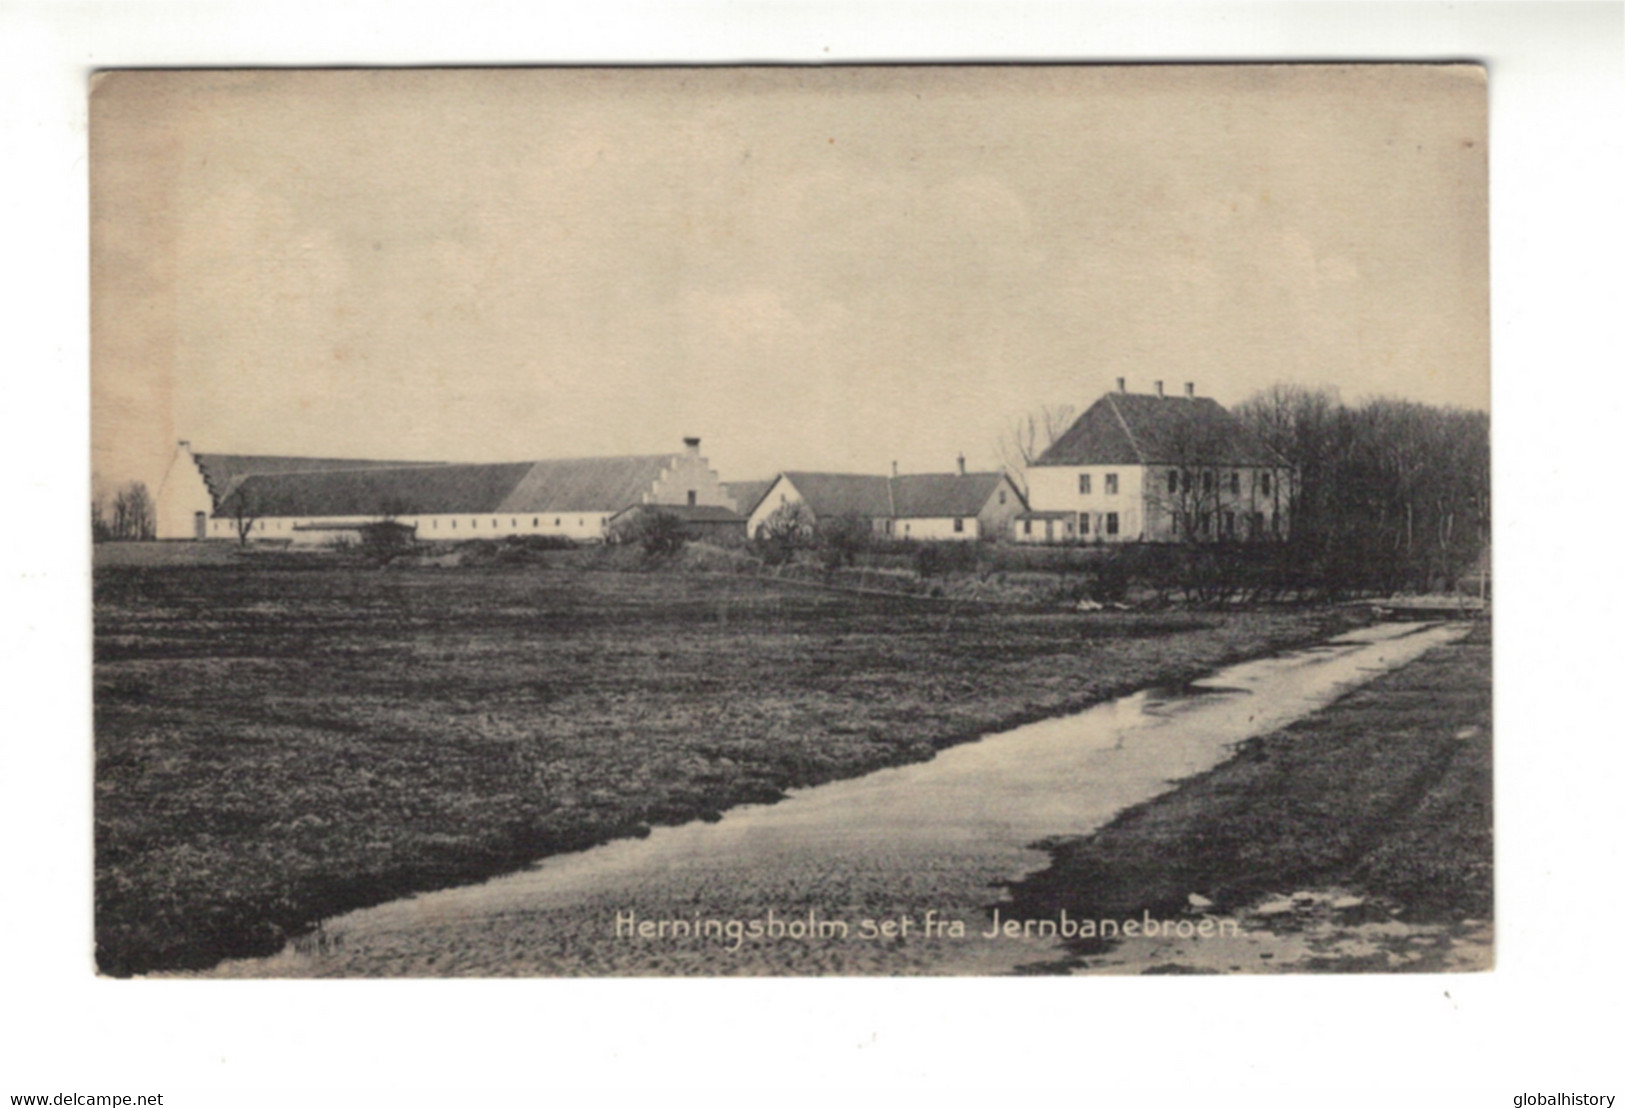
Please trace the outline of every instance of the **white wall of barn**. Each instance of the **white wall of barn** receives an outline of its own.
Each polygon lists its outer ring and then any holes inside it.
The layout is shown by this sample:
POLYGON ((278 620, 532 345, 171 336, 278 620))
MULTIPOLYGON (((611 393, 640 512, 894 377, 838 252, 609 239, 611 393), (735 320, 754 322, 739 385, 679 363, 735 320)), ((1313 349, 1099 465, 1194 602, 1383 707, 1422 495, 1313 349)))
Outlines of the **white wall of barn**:
POLYGON ((900 517, 895 521, 893 537, 914 541, 957 541, 974 540, 979 537, 979 525, 976 516, 964 517, 900 517), (954 529, 957 522, 959 529, 954 529))
MULTIPOLYGON (((416 527, 419 541, 462 541, 470 539, 498 539, 513 535, 562 535, 581 542, 601 541, 612 513, 604 512, 533 513, 404 515, 394 518, 394 522, 416 527)), ((253 520, 250 541, 279 541, 306 544, 330 544, 342 532, 301 529, 306 528, 358 527, 380 521, 378 515, 338 517, 270 517, 253 520)), ((238 541, 237 521, 226 517, 210 518, 208 539, 238 541)))
POLYGON ((197 539, 197 513, 202 513, 206 522, 213 509, 212 498, 191 451, 184 443, 176 448, 155 496, 156 507, 155 532, 157 539, 197 539))

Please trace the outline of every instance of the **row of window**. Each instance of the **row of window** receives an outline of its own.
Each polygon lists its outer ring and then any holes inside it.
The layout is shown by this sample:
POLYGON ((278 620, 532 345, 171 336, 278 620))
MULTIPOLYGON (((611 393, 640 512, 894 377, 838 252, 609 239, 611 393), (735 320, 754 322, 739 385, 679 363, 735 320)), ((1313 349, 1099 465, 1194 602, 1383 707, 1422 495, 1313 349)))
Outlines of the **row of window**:
MULTIPOLYGON (((1169 469, 1166 473, 1167 491, 1172 494, 1182 491, 1190 492, 1191 474, 1177 469, 1169 469)), ((1104 476, 1104 494, 1111 497, 1119 493, 1119 474, 1107 472, 1104 476)), ((1255 484, 1261 496, 1271 496, 1271 475, 1267 472, 1255 474, 1255 484)), ((1084 473, 1078 476, 1078 490, 1081 495, 1090 495, 1092 491, 1092 474, 1084 473)), ((1232 495, 1241 496, 1241 473, 1233 472, 1228 475, 1229 490, 1232 495)), ((1202 476, 1203 492, 1210 493, 1214 490, 1216 476, 1213 471, 1203 471, 1202 476)))
MULTIPOLYGON (((1182 491, 1189 492, 1191 487, 1191 477, 1188 471, 1184 472, 1177 469, 1169 469, 1166 474, 1167 491, 1171 494, 1182 491)), ((1266 497, 1271 495, 1271 474, 1267 472, 1254 473, 1254 484, 1259 494, 1266 497)), ((1242 491, 1241 472, 1231 472, 1228 476, 1229 493, 1234 496, 1240 496, 1242 491)), ((1202 476, 1202 491, 1207 494, 1214 491, 1216 476, 1213 471, 1203 471, 1202 476)))
MULTIPOLYGON (((1119 514, 1115 512, 1102 513, 1099 533, 1109 536, 1119 535, 1119 514)), ((1080 535, 1087 535, 1091 533, 1091 514, 1082 512, 1078 517, 1078 530, 1080 535)), ((1029 536, 1033 534, 1033 520, 1027 519, 1022 521, 1023 525, 1023 534, 1029 536)))
MULTIPOLYGON (((1258 538, 1268 533, 1279 534, 1279 518, 1268 517, 1262 512, 1244 513, 1238 517, 1236 512, 1226 509, 1216 514, 1205 511, 1197 513, 1195 520, 1196 534, 1210 538, 1214 536, 1214 527, 1216 522, 1219 528, 1218 537, 1228 539, 1238 537, 1238 519, 1246 525, 1249 537, 1258 538)), ((1173 522, 1176 535, 1181 529, 1177 516, 1173 522)))
MULTIPOLYGON (((237 528, 234 521, 214 520, 213 525, 214 531, 218 533, 237 528)), ((254 520, 250 528, 264 533, 267 528, 267 520, 254 520)), ((284 530, 284 520, 270 520, 271 529, 278 531, 284 530)), ((469 519, 470 530, 478 529, 481 521, 477 518, 469 519)), ((541 517, 532 517, 531 526, 535 530, 541 526, 541 517)), ((510 528, 516 529, 520 528, 520 519, 510 517, 510 528)), ((500 519, 491 519, 490 530, 500 530, 500 519)), ((440 519, 429 520, 431 530, 439 530, 440 519)), ((450 519, 448 529, 458 529, 458 519, 450 519)), ((553 527, 562 527, 562 517, 554 517, 553 527)), ((584 528, 587 524, 587 518, 583 517, 578 520, 578 526, 584 528)))
MULTIPOLYGON (((953 532, 958 533, 965 533, 966 518, 953 518, 953 532)), ((885 523, 885 530, 887 535, 894 535, 895 520, 887 519, 885 523)), ((911 534, 911 524, 908 520, 903 522, 903 535, 908 538, 911 534)))

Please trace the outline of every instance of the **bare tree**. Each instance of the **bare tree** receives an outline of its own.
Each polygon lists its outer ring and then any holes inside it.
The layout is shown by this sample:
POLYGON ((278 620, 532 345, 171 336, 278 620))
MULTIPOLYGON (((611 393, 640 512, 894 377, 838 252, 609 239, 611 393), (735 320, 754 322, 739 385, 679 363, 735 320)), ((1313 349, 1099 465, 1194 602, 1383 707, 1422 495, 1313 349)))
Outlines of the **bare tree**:
POLYGON ((767 517, 754 537, 755 544, 769 565, 778 565, 791 561, 797 550, 809 547, 815 539, 816 527, 812 513, 802 501, 789 501, 777 508, 767 517))
POLYGON ((1067 431, 1076 418, 1077 410, 1074 405, 1061 404, 1043 406, 1027 413, 1015 420, 999 437, 996 448, 1004 468, 1024 497, 1028 494, 1025 472, 1049 447, 1067 431))
POLYGON ((93 496, 91 507, 91 525, 93 542, 102 542, 111 540, 114 536, 112 526, 109 518, 106 494, 97 494, 93 496))
POLYGON ((249 537, 256 524, 264 517, 277 514, 275 500, 254 484, 251 477, 239 481, 225 496, 220 507, 232 521, 240 544, 246 546, 249 537))
POLYGON ((1224 434, 1212 425, 1191 421, 1183 424, 1164 441, 1159 462, 1148 471, 1146 494, 1148 515, 1167 517, 1173 537, 1184 543, 1197 543, 1228 536, 1221 524, 1224 481, 1227 475, 1220 469, 1226 446, 1224 434))
POLYGON ((113 498, 109 528, 113 539, 121 541, 145 541, 155 537, 155 510, 152 498, 144 482, 136 481, 120 487, 113 498))

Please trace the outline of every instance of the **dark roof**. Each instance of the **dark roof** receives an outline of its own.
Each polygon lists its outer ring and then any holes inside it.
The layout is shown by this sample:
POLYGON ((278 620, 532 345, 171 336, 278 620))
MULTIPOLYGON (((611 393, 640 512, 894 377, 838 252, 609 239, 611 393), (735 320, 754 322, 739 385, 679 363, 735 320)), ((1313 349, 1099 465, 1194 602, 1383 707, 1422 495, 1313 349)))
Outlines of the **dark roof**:
POLYGON ((974 516, 981 512, 1005 476, 1000 472, 921 474, 896 476, 798 472, 783 473, 798 490, 816 517, 856 516, 871 518, 933 518, 974 516))
POLYGON ((1034 464, 1038 466, 1079 465, 1153 465, 1157 464, 1274 465, 1285 464, 1256 439, 1239 420, 1211 398, 1119 393, 1102 395, 1034 464))
POLYGON ((888 477, 878 475, 823 473, 797 471, 782 474, 799 492, 815 516, 836 517, 848 516, 867 517, 888 517, 892 511, 888 477))
POLYGON ((464 464, 286 473, 252 474, 239 479, 216 510, 216 515, 228 515, 237 497, 244 497, 263 516, 343 517, 422 514, 483 513, 498 512, 533 466, 529 463, 496 464, 464 464))
POLYGON ((529 472, 508 498, 493 510, 518 512, 577 511, 615 511, 637 503, 675 459, 674 454, 544 460, 529 463, 529 472))
MULTIPOLYGON (((261 514, 291 516, 344 516, 517 513, 599 511, 614 512, 638 502, 673 461, 673 455, 549 460, 498 464, 456 464, 255 474, 239 478, 226 495, 245 495, 265 504, 261 514)), ((216 515, 230 514, 224 508, 216 508, 216 515)))
POLYGON ((760 503, 774 483, 774 479, 722 482, 725 492, 734 499, 739 513, 746 516, 752 513, 760 503))
POLYGON ((392 461, 378 460, 220 454, 193 454, 216 508, 236 479, 253 474, 257 474, 399 467, 441 464, 436 462, 392 461))
POLYGON ((970 517, 980 513, 1004 479, 1003 472, 989 472, 904 475, 892 479, 893 508, 896 518, 970 517))

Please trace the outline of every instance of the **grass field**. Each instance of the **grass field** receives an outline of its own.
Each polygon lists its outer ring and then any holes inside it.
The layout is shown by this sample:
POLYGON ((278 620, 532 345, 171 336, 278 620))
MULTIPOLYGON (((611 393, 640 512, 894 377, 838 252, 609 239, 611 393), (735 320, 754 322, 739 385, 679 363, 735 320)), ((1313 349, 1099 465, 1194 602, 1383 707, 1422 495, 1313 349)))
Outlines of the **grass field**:
POLYGON ((936 748, 1153 683, 1183 680, 1227 662, 1323 637, 1345 618, 1315 611, 1073 615, 846 594, 723 576, 570 572, 522 567, 387 570, 324 567, 247 564, 101 567, 95 572, 96 936, 99 967, 110 974, 209 965, 226 956, 269 952, 323 916, 416 891, 480 879, 553 853, 779 796, 784 790, 930 756, 936 748))
MULTIPOLYGON (((1195 891, 1213 901, 1212 912, 1229 915, 1262 898, 1302 888, 1333 887, 1361 893, 1364 913, 1400 917, 1407 924, 1447 924, 1494 919, 1491 658, 1491 626, 1484 621, 1459 643, 1438 647, 1407 667, 1379 678, 1282 731, 1244 743, 1234 759, 1130 810, 1088 838, 1054 844, 1052 866, 1014 885, 1012 915, 1045 916, 1063 908, 1078 918, 1176 917, 1195 891)), ((1074 944, 1080 958, 1103 952, 1101 942, 1074 944)), ((1324 968, 1349 968, 1329 958, 1324 968)))

